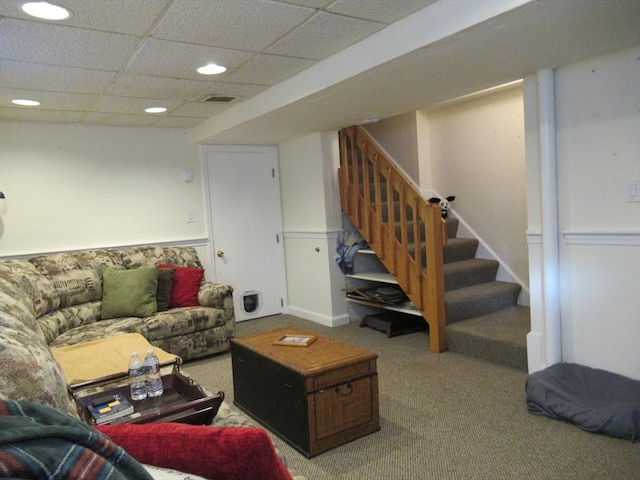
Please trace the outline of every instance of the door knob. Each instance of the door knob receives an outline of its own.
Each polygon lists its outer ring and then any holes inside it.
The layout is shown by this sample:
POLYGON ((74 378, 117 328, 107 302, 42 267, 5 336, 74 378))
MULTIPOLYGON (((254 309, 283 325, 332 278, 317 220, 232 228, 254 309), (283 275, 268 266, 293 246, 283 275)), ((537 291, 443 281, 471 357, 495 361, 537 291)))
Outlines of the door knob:
POLYGON ((220 257, 224 257, 224 251, 220 250, 219 249, 216 253, 217 256, 220 257))

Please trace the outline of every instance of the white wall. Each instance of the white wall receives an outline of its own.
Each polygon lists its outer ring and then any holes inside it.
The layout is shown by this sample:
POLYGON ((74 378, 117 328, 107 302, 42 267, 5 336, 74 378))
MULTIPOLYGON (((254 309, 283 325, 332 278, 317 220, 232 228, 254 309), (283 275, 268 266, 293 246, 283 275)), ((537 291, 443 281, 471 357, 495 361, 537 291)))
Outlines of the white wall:
POLYGON ((66 250, 150 243, 204 241, 206 234, 204 219, 199 147, 190 143, 186 131, 175 129, 115 127, 65 124, 17 122, 1 122, 0 127, 0 190, 7 196, 8 212, 0 218, 0 256, 16 256, 66 250), (194 178, 192 183, 183 182, 183 169, 192 170, 194 178), (186 223, 186 209, 195 210, 195 223, 186 223))
POLYGON ((559 220, 562 339, 563 359, 613 371, 640 379, 640 242, 640 203, 626 201, 626 180, 640 177, 640 47, 559 68, 555 73, 559 220))
POLYGON ((336 133, 315 133, 279 145, 279 159, 285 246, 288 306, 288 312, 325 325, 333 326, 348 322, 345 295, 341 289, 345 287, 345 279, 335 260, 336 236, 341 229, 341 222, 337 176, 337 170, 339 163, 337 137, 336 133))
POLYGON ((420 181, 419 174, 418 143, 418 136, 416 120, 416 112, 410 112, 381 120, 378 122, 366 125, 365 128, 376 141, 394 160, 401 168, 406 175, 418 186, 420 181))
MULTIPOLYGON (((578 363, 640 379, 640 228, 640 203, 626 201, 626 179, 640 177, 640 106, 638 61, 640 51, 638 47, 555 69, 554 79, 559 245, 559 278, 550 280, 559 283, 562 361, 578 363)), ((539 162, 536 77, 525 80, 525 104, 527 108, 527 161, 532 299, 532 332, 529 337, 530 370, 543 368, 549 363, 543 347, 550 333, 545 330, 545 300, 543 292, 543 246, 539 240, 543 233, 541 198, 541 174, 539 162)))
POLYGON ((431 185, 421 185, 436 191, 441 196, 455 195, 456 199, 450 206, 456 215, 466 222, 475 236, 485 244, 501 263, 501 267, 510 270, 517 282, 528 288, 528 257, 526 237, 527 224, 525 155, 524 144, 524 111, 521 86, 508 89, 433 109, 427 112, 430 141, 429 161, 431 185))

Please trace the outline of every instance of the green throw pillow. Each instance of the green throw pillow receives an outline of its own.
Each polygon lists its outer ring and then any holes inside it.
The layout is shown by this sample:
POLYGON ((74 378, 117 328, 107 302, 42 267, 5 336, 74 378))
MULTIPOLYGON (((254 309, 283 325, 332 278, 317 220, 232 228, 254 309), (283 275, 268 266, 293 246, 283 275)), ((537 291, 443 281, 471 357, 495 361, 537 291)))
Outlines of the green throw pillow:
POLYGON ((158 282, 157 267, 153 266, 127 270, 103 268, 103 277, 102 319, 126 317, 144 317, 154 315, 157 311, 157 302, 156 298, 158 282))

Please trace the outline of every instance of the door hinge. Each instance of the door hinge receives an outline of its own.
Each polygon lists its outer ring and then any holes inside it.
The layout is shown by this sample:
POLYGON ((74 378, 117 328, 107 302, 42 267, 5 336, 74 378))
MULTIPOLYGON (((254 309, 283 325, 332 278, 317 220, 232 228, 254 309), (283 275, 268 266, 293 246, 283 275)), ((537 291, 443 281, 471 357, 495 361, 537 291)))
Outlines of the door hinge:
POLYGON ((276 242, 279 243, 280 243, 280 241, 279 234, 276 234, 276 242))
POLYGON ((284 302, 282 297, 280 300, 281 304, 281 307, 284 307, 284 302))
POLYGON ((272 178, 275 178, 275 170, 276 169, 272 168, 272 178))

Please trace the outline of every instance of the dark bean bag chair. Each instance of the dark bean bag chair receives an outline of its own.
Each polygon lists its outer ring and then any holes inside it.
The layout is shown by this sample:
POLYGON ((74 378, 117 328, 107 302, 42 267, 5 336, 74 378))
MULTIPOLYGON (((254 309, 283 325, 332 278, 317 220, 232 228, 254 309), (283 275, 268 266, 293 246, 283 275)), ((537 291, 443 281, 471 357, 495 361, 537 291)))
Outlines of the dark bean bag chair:
POLYGON ((634 442, 640 442, 640 381, 610 372, 571 363, 559 363, 527 376, 526 387, 527 409, 531 414, 547 416, 554 419, 569 421, 585 431, 600 433, 634 442))

